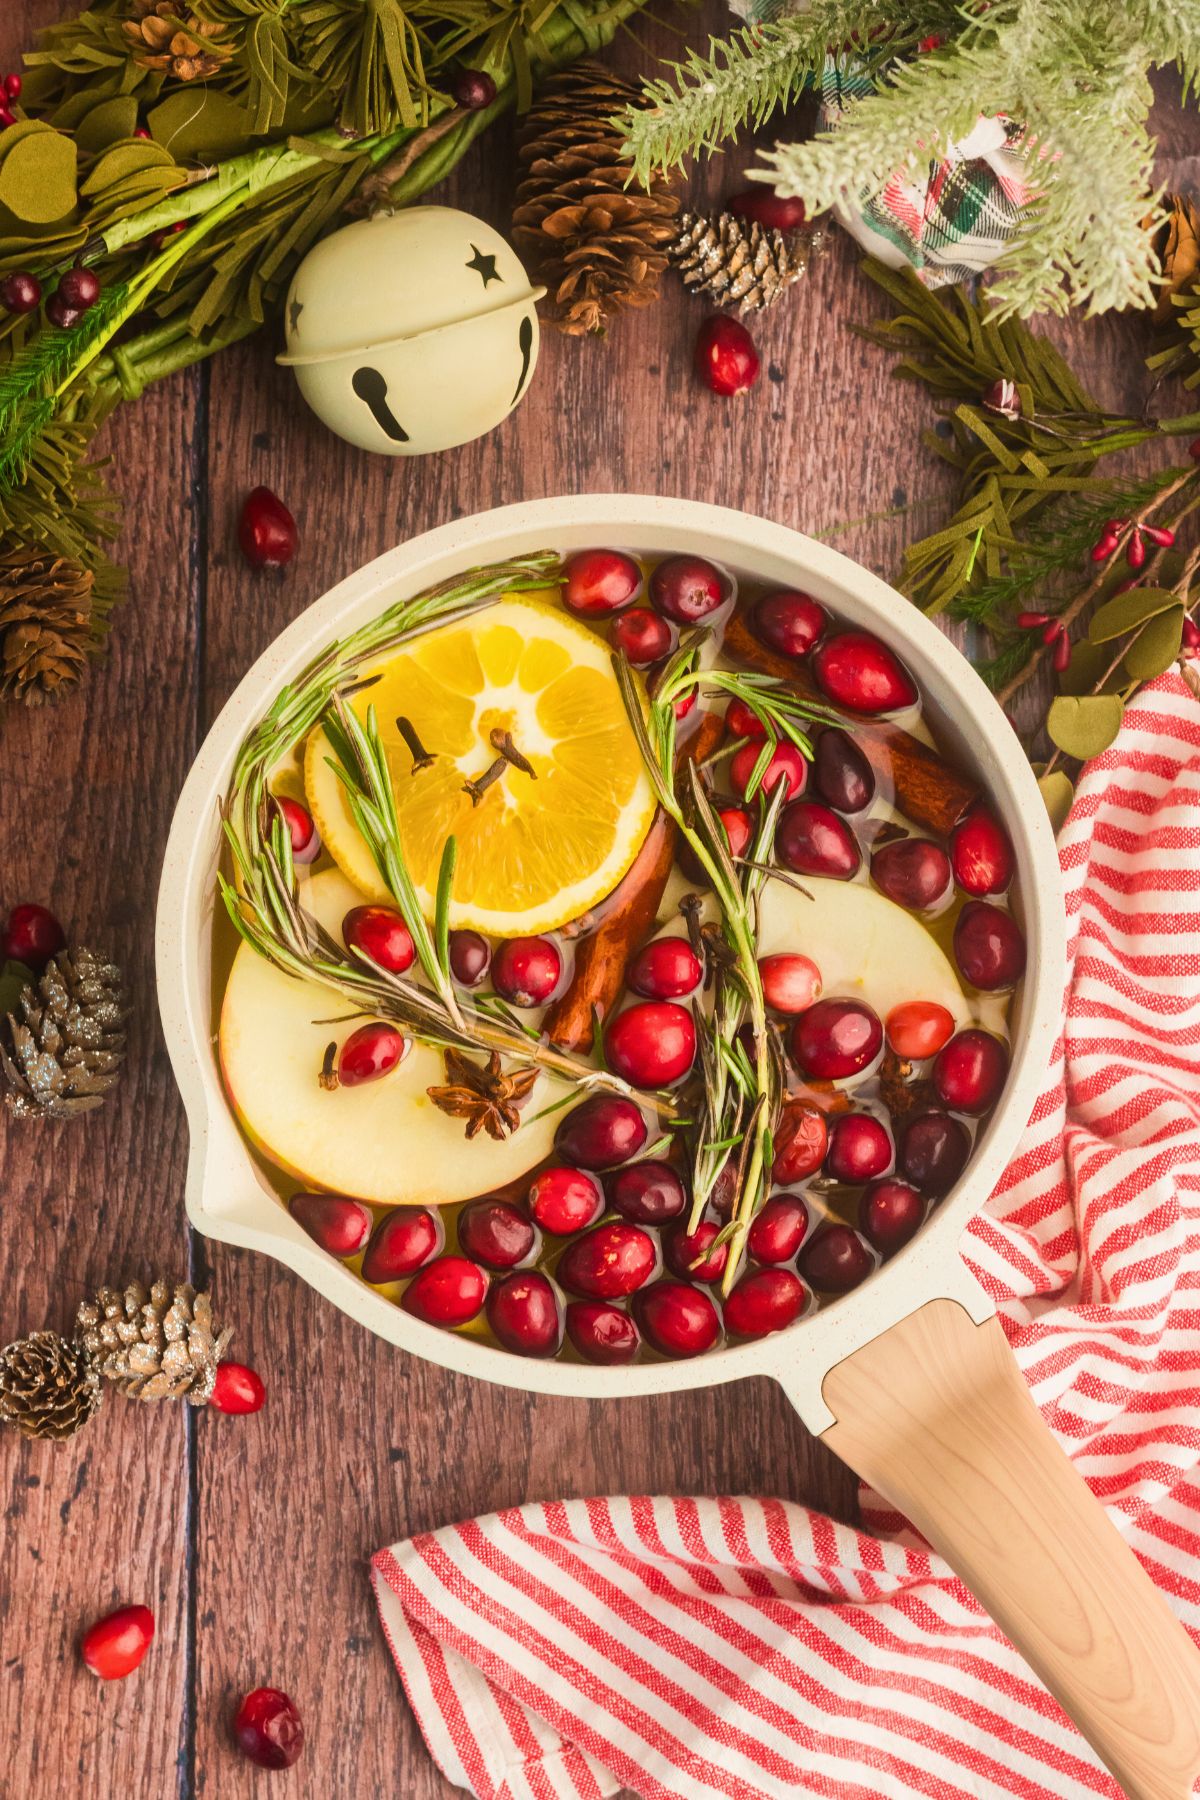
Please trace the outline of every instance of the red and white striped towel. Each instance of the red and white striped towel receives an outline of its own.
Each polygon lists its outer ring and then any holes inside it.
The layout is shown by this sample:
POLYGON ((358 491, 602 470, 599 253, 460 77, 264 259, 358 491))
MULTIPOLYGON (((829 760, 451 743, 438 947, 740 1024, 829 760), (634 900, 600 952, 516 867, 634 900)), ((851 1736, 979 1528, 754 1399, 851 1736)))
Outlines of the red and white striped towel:
MULTIPOLYGON (((528 1506, 419 1536, 378 1553, 372 1569, 384 1625, 409 1698, 435 1759, 451 1781, 485 1800, 592 1800, 627 1786, 647 1800, 753 1800, 807 1794, 854 1800, 893 1796, 1118 1797, 1116 1784, 961 1583, 874 1496, 863 1496, 870 1536, 778 1499, 605 1499, 528 1506)), ((1163 677, 1139 696, 1115 745, 1087 769, 1060 843, 1071 931, 1064 1035, 1020 1152, 962 1249, 998 1304, 1007 1334, 1045 1417, 1191 1631, 1200 1636, 1200 711, 1178 678, 1163 677)))

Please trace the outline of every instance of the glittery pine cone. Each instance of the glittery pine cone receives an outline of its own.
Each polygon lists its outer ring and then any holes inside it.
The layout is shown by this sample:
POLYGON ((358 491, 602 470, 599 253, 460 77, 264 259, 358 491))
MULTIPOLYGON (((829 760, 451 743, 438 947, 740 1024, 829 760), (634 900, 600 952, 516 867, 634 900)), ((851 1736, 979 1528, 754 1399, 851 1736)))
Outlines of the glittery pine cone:
POLYGON ((775 304, 805 273, 819 245, 818 234, 769 230, 756 221, 748 222, 725 210, 714 215, 686 212, 680 217, 678 234, 668 253, 687 287, 721 307, 736 306, 740 312, 761 311, 775 304))
POLYGON ((81 1303, 75 1320, 79 1338, 105 1378, 114 1382, 127 1398, 143 1401, 184 1398, 194 1406, 204 1406, 211 1396, 217 1368, 232 1336, 231 1329, 218 1327, 213 1320, 211 1297, 207 1292, 196 1293, 191 1286, 158 1279, 148 1291, 135 1281, 122 1292, 110 1287, 101 1288, 93 1299, 81 1303))
POLYGON ((93 640, 93 574, 75 562, 38 548, 21 548, 0 556, 0 700, 14 699, 34 704, 57 698, 77 682, 86 663, 93 640))
POLYGON ((0 1353, 0 1418, 29 1438, 66 1440, 86 1424, 100 1406, 103 1397, 98 1369, 83 1344, 69 1341, 52 1331, 40 1331, 8 1345, 0 1353))
POLYGON ((0 1016, 0 1068, 8 1109, 15 1117, 63 1120, 98 1107, 115 1083, 126 1050, 123 1023, 128 1014, 122 1003, 119 970, 83 947, 60 951, 50 962, 37 982, 23 988, 15 1012, 0 1016))

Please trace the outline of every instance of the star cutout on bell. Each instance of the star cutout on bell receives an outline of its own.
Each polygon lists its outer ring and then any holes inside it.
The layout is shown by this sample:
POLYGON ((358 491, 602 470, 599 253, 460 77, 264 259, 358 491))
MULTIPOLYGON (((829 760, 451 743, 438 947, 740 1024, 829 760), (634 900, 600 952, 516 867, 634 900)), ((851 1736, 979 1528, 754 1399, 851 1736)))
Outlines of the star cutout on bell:
POLYGON ((503 281, 496 268, 496 257, 492 255, 485 255, 474 244, 470 244, 474 255, 464 266, 480 274, 485 289, 491 280, 503 281))

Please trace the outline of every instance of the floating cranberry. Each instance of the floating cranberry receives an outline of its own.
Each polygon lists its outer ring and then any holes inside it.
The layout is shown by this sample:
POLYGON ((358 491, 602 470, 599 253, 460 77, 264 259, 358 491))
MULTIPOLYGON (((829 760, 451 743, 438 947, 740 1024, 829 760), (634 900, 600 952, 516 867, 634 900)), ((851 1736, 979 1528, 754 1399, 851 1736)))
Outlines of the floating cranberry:
POLYGON ((242 1363, 226 1360, 219 1364, 208 1403, 209 1407, 219 1413, 230 1415, 250 1415, 260 1410, 265 1403, 266 1393, 265 1385, 257 1372, 242 1363))
POLYGON ((914 911, 929 911, 946 897, 952 882, 950 860, 945 850, 930 838, 907 837, 886 843, 873 852, 871 859, 871 877, 883 894, 897 904, 914 911))
POLYGON ((321 840, 311 815, 303 804, 287 796, 274 796, 274 803, 282 818, 289 835, 293 860, 295 864, 306 865, 316 860, 321 850, 321 840))
POLYGON ((380 1021, 373 1021, 358 1028, 346 1039, 339 1052, 337 1067, 338 1080, 343 1087, 355 1087, 384 1077, 399 1065, 407 1055, 410 1044, 395 1027, 380 1021))
POLYGON ((504 941, 497 948, 491 966, 492 984, 498 994, 515 1006, 526 1008, 539 1006, 548 1001, 559 984, 562 974, 562 960, 556 945, 546 937, 522 937, 504 941))
POLYGON ((447 1254, 436 1258, 418 1271, 403 1294, 400 1302, 403 1309, 423 1322, 446 1327, 459 1326, 478 1316, 484 1305, 488 1282, 486 1271, 465 1257, 447 1254))
POLYGON ((259 1766, 270 1769, 282 1769, 292 1766, 298 1759, 304 1746, 304 1728, 299 1712, 293 1701, 279 1689, 260 1687, 247 1694, 242 1701, 235 1717, 234 1730, 237 1743, 247 1758, 259 1766))
POLYGON ((460 1248, 466 1256, 492 1269, 509 1270, 525 1262, 534 1250, 537 1233, 529 1218, 515 1206, 499 1198, 485 1197, 469 1203, 457 1217, 457 1235, 460 1248))
POLYGON ((790 1325, 803 1312, 808 1296, 804 1285, 794 1272, 778 1268, 763 1268, 747 1272, 740 1278, 725 1301, 724 1316, 727 1330, 738 1337, 759 1338, 790 1325))
POLYGON ((35 903, 22 903, 12 909, 0 939, 0 961, 12 960, 40 973, 56 953, 64 947, 66 941, 64 932, 56 917, 46 908, 35 903))
POLYGON ((800 1267, 805 1278, 818 1290, 830 1293, 845 1293, 858 1285, 876 1267, 870 1251, 859 1235, 851 1228, 841 1223, 824 1227, 801 1252, 800 1267))
POLYGON ((638 564, 628 555, 615 550, 593 549, 574 553, 565 561, 563 575, 563 603, 575 614, 586 617, 610 614, 630 605, 641 588, 642 574, 638 564))
POLYGON ((415 961, 415 947, 410 931, 398 911, 382 905, 364 905, 352 909, 346 914, 342 924, 342 935, 347 948, 359 950, 380 968, 392 973, 405 973, 415 961))
POLYGON ((796 800, 784 808, 779 818, 775 842, 776 853, 781 863, 793 872, 841 880, 851 880, 861 866, 861 852, 855 836, 843 818, 819 801, 796 800))
POLYGON ((81 1656, 87 1667, 99 1678, 107 1681, 125 1678, 138 1667, 146 1655, 154 1636, 155 1622, 152 1610, 143 1605, 127 1605, 118 1608, 93 1623, 83 1635, 80 1645, 81 1656))
POLYGON ((812 657, 813 674, 824 696, 835 704, 853 712, 870 715, 903 709, 916 703, 918 695, 914 682, 896 656, 879 638, 866 631, 851 629, 836 633, 824 640, 812 657))
POLYGON ((659 1352, 670 1357, 685 1358, 706 1352, 718 1341, 721 1328, 720 1316, 712 1299, 701 1289, 680 1281, 664 1280, 638 1293, 633 1300, 635 1318, 645 1338, 659 1352))
POLYGON ((774 1265, 790 1262, 797 1253, 808 1232, 808 1212, 802 1201, 790 1194, 775 1194, 763 1205, 753 1219, 748 1233, 747 1246, 751 1255, 760 1263, 774 1265))
POLYGON ((487 1295, 486 1316, 494 1335, 505 1348, 518 1354, 537 1357, 553 1356, 561 1343, 562 1325, 557 1296, 550 1280, 538 1270, 524 1270, 504 1277, 492 1283, 487 1295))
POLYGON ((987 901, 973 900, 964 905, 955 926, 953 941, 955 961, 964 979, 985 992, 1013 987, 1025 969, 1026 949, 1023 934, 1012 915, 987 901))
POLYGON ((812 959, 800 953, 776 953, 760 958, 758 963, 766 1004, 777 1012, 792 1015, 801 1013, 814 1003, 821 994, 822 982, 820 970, 812 959))
POLYGON ((653 999, 670 999, 689 995, 699 986, 703 978, 703 966, 686 938, 670 936, 656 939, 644 946, 631 961, 626 972, 627 985, 637 994, 653 999))
MULTIPOLYGON (((771 752, 756 792, 770 795, 778 784, 784 783, 785 800, 791 800, 804 791, 809 763, 791 742, 779 741, 771 752)), ((731 783, 739 794, 745 797, 762 755, 763 744, 754 740, 737 751, 730 761, 729 770, 731 783)))
POLYGON ((752 223, 757 223, 767 230, 793 231, 799 229, 806 221, 806 209, 803 201, 796 197, 786 197, 763 185, 734 194, 726 203, 725 210, 752 223))
POLYGON ((693 689, 677 697, 672 704, 672 710, 676 722, 681 721, 690 714, 696 703, 696 693, 693 689))
POLYGON ((540 1173, 530 1185, 528 1203, 534 1219, 545 1230, 556 1236, 566 1236, 582 1230, 595 1223, 604 1210, 604 1196, 599 1182, 588 1171, 554 1164, 540 1173))
POLYGON ((875 792, 875 776, 870 764, 849 734, 835 727, 827 727, 820 734, 815 745, 813 777, 817 793, 830 806, 840 813, 854 814, 864 810, 870 804, 875 792))
POLYGON ((892 1164, 893 1148, 890 1136, 883 1122, 871 1114, 851 1112, 840 1116, 830 1125, 825 1171, 832 1179, 850 1185, 862 1184, 885 1174, 892 1164))
POLYGON ((1008 835, 994 817, 983 808, 975 808, 952 832, 950 840, 950 856, 955 880, 964 891, 977 898, 1004 892, 1012 882, 1014 871, 1014 855, 1008 835))
POLYGON ((36 311, 41 302, 42 294, 41 284, 33 274, 27 271, 16 271, 6 277, 0 287, 0 304, 6 311, 19 315, 26 315, 36 311))
POLYGON ((698 376, 713 392, 723 397, 735 397, 745 393, 753 386, 760 372, 760 356, 749 331, 738 321, 725 315, 714 315, 704 322, 697 335, 694 352, 694 367, 698 376))
POLYGON ((249 493, 243 505, 238 528, 239 543, 244 557, 252 567, 284 568, 294 557, 298 542, 298 531, 294 517, 278 496, 265 486, 257 486, 249 493))
POLYGON ((728 1244, 724 1243, 713 1247, 720 1228, 714 1221, 702 1221, 691 1233, 681 1224, 672 1229, 664 1238, 664 1257, 670 1270, 681 1279, 708 1283, 720 1280, 728 1259, 728 1244))
POLYGON ((681 1079, 692 1068, 696 1050, 695 1024, 691 1012, 676 1003, 667 1001, 647 1001, 627 1007, 612 1020, 605 1035, 605 1052, 609 1068, 634 1086, 654 1088, 665 1087, 681 1079))
POLYGON ((753 833, 753 821, 750 814, 742 808, 728 807, 719 810, 717 815, 725 830, 731 854, 734 858, 742 857, 748 849, 753 833))
POLYGON ((785 1186, 796 1184, 815 1172, 823 1162, 827 1146, 828 1128, 824 1115, 818 1108, 802 1102, 786 1102, 774 1135, 774 1157, 772 1173, 775 1181, 785 1186))
POLYGON ((637 608, 614 619, 610 633, 610 640, 614 648, 622 652, 635 667, 644 668, 666 656, 672 646, 672 633, 669 624, 657 614, 646 608, 637 608))
POLYGON ((860 1212, 860 1225, 863 1233, 881 1255, 888 1256, 903 1246, 915 1235, 924 1217, 925 1203, 916 1188, 894 1176, 872 1182, 862 1197, 860 1212))
POLYGON ((729 597, 730 589, 727 580, 713 563, 699 557, 685 554, 667 558, 657 566, 650 577, 649 588, 650 600, 658 612, 678 625, 687 626, 697 624, 722 606, 729 597))
POLYGON ((798 658, 806 656, 813 648, 830 622, 829 613, 806 593, 792 590, 781 590, 764 597, 756 603, 751 616, 751 628, 761 642, 783 655, 798 658))
POLYGON ((643 1148, 648 1134, 645 1119, 636 1104, 627 1096, 612 1094, 595 1094, 568 1113, 556 1131, 555 1146, 570 1162, 589 1170, 608 1170, 628 1161, 643 1148))
POLYGON ((743 737, 761 742, 767 735, 767 727, 764 721, 742 700, 735 698, 729 702, 725 715, 726 730, 734 737, 743 737))
POLYGON ((971 1027, 950 1040, 937 1056, 932 1069, 932 1080, 939 1099, 951 1110, 976 1115, 984 1113, 994 1104, 1003 1086, 1008 1070, 1008 1053, 1004 1044, 987 1031, 971 1027))
POLYGON ((624 1218, 638 1224, 660 1225, 680 1216, 687 1205, 687 1193, 682 1179, 670 1164, 651 1159, 629 1165, 609 1176, 605 1183, 606 1194, 610 1206, 624 1218))
POLYGON ((56 290, 64 305, 82 314, 95 304, 100 295, 101 285, 94 271, 87 267, 76 265, 64 272, 60 279, 56 290))
POLYGON ((442 1248, 444 1235, 439 1215, 428 1209, 399 1207, 385 1213, 374 1228, 362 1265, 362 1275, 365 1282, 378 1284, 410 1276, 430 1262, 442 1248))
POLYGON ((790 1044, 793 1058, 802 1072, 811 1078, 825 1080, 845 1079, 860 1072, 874 1062, 882 1048, 883 1030, 877 1015, 864 1003, 851 999, 832 998, 819 1001, 801 1015, 792 1029, 790 1044))
POLYGON ((363 1203, 346 1197, 319 1193, 300 1192, 290 1196, 288 1210, 306 1232, 325 1250, 339 1258, 348 1258, 358 1253, 366 1243, 372 1228, 372 1214, 363 1203))
POLYGON ((947 1008, 935 1002, 915 1001, 899 1004, 888 1015, 884 1026, 888 1043, 897 1056, 912 1061, 921 1061, 935 1055, 952 1037, 955 1026, 954 1017, 947 1008))
POLYGON ((469 929, 458 929, 449 933, 449 963, 452 976, 459 985, 472 989, 480 985, 487 975, 491 961, 491 946, 481 934, 469 929))
POLYGON ((622 1220, 603 1223, 572 1242, 559 1261, 556 1271, 559 1280, 570 1293, 590 1299, 613 1300, 628 1296, 652 1278, 658 1267, 658 1250, 655 1238, 639 1226, 622 1220))
POLYGON ((639 1332, 631 1317, 618 1307, 605 1302, 573 1301, 567 1305, 565 1313, 566 1333, 577 1352, 587 1361, 603 1365, 627 1364, 634 1359, 640 1342, 639 1332))
POLYGON ((478 111, 490 105, 496 98, 497 90, 494 78, 485 71, 467 68, 460 71, 454 78, 451 90, 456 105, 466 111, 478 111))
POLYGON ((965 1168, 970 1153, 971 1139, 965 1125, 943 1112, 931 1110, 913 1117, 904 1128, 900 1141, 898 1161, 902 1174, 924 1193, 934 1197, 941 1197, 951 1189, 965 1168))

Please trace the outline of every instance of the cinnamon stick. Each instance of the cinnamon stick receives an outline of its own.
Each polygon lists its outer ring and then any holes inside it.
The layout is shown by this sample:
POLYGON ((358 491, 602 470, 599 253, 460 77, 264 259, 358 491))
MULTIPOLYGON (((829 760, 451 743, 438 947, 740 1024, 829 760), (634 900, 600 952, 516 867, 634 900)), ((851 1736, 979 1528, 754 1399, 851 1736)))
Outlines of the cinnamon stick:
MULTIPOLYGON (((875 771, 892 791, 897 808, 915 822, 945 837, 980 796, 978 788, 929 746, 893 723, 856 717, 844 721, 875 771)), ((754 635, 745 611, 738 608, 726 627, 723 648, 731 657, 753 669, 785 680, 801 696, 828 706, 805 665, 772 650, 754 635)))

